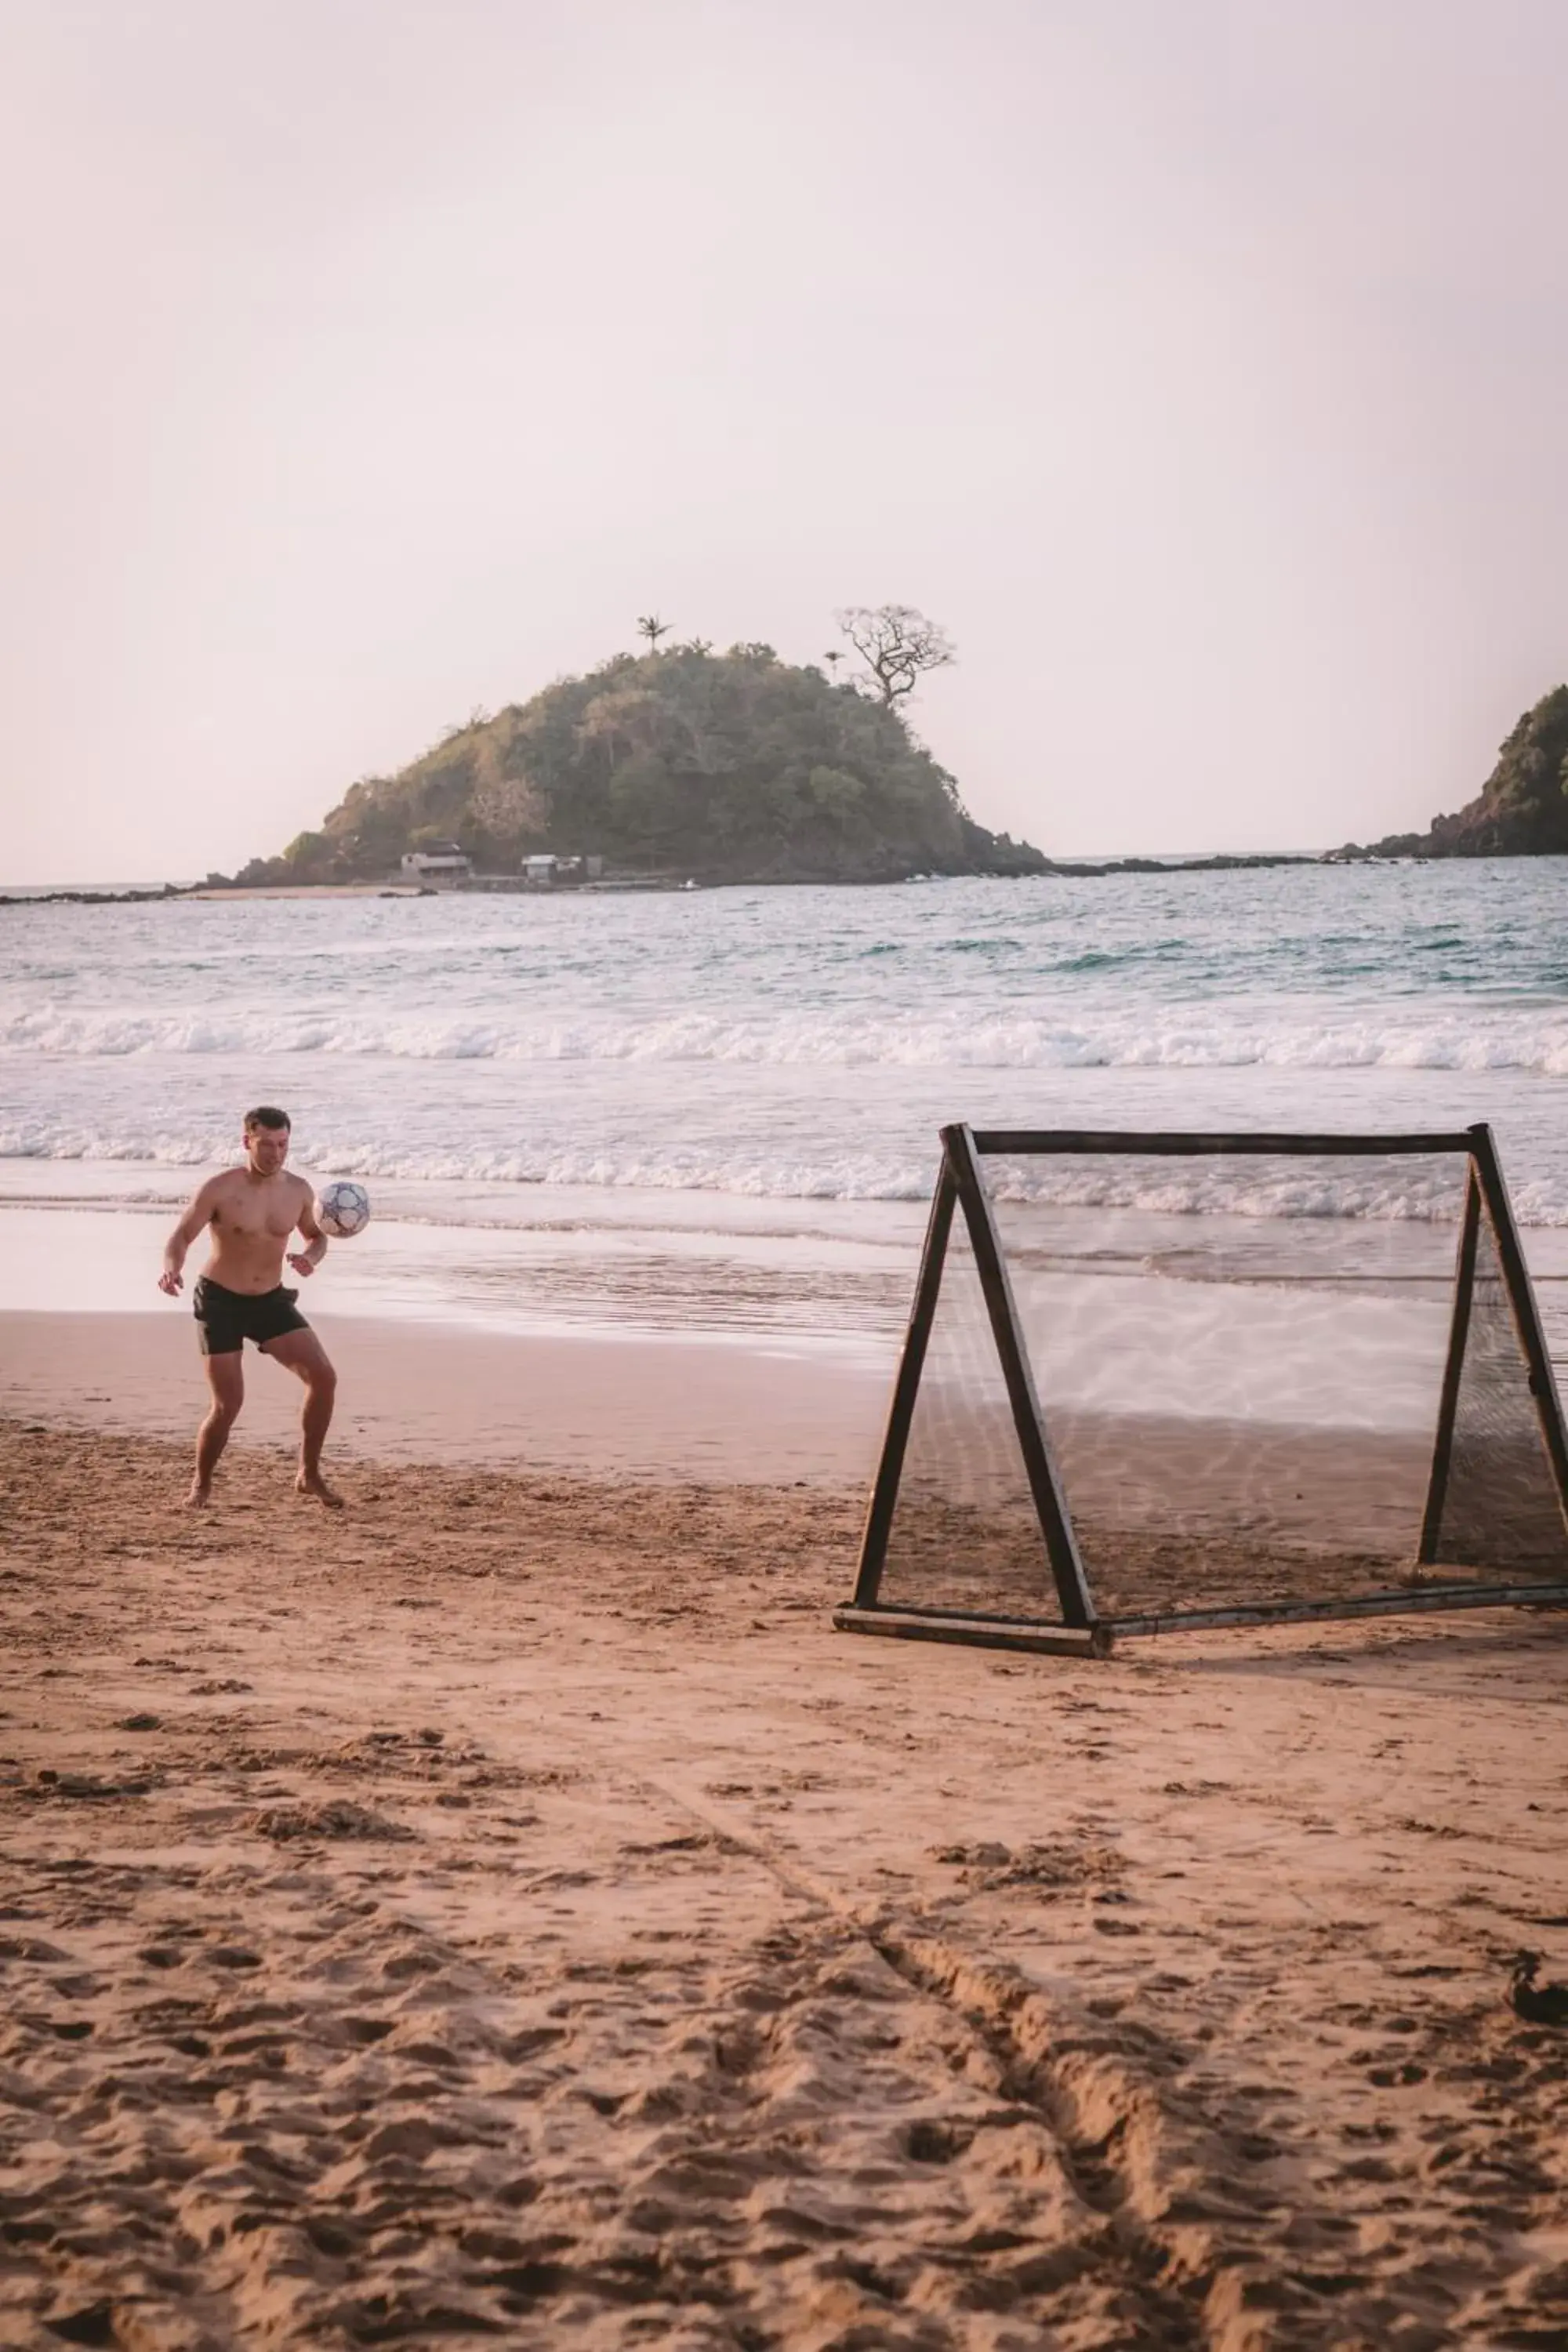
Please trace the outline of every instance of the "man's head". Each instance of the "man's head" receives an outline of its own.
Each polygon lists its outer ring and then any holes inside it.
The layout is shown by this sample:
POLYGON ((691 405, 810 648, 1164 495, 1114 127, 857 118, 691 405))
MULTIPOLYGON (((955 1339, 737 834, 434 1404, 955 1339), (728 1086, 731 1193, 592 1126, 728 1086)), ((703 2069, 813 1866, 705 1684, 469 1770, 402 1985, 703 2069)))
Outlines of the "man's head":
POLYGON ((246 1113, 243 1128, 244 1146, 250 1166, 258 1174, 269 1175, 283 1168, 290 1142, 290 1121, 288 1113, 275 1107, 263 1104, 246 1113))

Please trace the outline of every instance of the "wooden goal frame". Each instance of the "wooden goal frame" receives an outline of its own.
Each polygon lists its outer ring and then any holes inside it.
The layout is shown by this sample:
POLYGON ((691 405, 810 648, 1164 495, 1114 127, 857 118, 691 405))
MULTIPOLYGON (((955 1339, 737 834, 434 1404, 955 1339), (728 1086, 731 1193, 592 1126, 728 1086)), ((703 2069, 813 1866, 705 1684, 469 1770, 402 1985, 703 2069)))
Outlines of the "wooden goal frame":
POLYGON ((1468 1162, 1446 1365, 1439 1393, 1426 1503, 1414 1552, 1416 1568, 1436 1565, 1481 1235, 1489 1230, 1501 1271, 1549 1472, 1568 1535, 1568 1433, 1493 1133, 1484 1122, 1458 1131, 1411 1134, 1233 1133, 983 1129, 955 1122, 941 1130, 942 1159, 885 1433, 865 1519, 854 1598, 834 1611, 833 1623, 842 1631, 1047 1652, 1105 1654, 1118 1637, 1186 1630, 1473 1608, 1568 1603, 1568 1580, 1415 1582, 1346 1599, 1268 1601, 1149 1613, 1103 1614, 1098 1611, 1038 1396, 983 1165, 987 1157, 1404 1157, 1462 1155, 1468 1162), (1037 1618, 940 1606, 884 1605, 879 1596, 904 1464, 954 1220, 960 1215, 968 1234, 1041 1538, 1043 1578, 1053 1583, 1059 1616, 1037 1618))

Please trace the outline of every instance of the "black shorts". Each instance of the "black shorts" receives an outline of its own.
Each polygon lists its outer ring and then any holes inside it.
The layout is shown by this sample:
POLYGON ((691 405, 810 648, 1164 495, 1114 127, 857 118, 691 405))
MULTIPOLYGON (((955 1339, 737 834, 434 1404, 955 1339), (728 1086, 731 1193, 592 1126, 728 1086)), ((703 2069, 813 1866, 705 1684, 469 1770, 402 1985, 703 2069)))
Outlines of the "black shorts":
POLYGON ((198 1323, 201 1350, 206 1357, 240 1351, 247 1338, 260 1347, 289 1332, 310 1328, 295 1304, 299 1292, 280 1286, 261 1295, 236 1294, 205 1276, 196 1282, 193 1294, 193 1311, 198 1323))

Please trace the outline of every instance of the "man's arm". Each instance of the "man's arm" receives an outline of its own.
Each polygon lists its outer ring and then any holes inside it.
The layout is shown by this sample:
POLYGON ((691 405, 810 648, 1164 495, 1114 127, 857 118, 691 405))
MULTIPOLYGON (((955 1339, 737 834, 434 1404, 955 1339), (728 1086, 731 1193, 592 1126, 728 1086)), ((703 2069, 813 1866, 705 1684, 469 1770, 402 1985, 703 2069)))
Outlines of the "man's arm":
POLYGON ((321 1232, 314 1213, 314 1196, 309 1185, 302 1182, 303 1201, 297 1220, 298 1228, 306 1236, 307 1247, 303 1252, 289 1254, 289 1262, 291 1268, 302 1276, 310 1276, 326 1255, 328 1245, 327 1236, 321 1232))
POLYGON ((183 1288, 183 1268, 187 1251, 212 1219, 221 1178, 211 1178, 200 1187, 191 1200, 167 1240, 158 1287, 168 1295, 174 1296, 183 1288))

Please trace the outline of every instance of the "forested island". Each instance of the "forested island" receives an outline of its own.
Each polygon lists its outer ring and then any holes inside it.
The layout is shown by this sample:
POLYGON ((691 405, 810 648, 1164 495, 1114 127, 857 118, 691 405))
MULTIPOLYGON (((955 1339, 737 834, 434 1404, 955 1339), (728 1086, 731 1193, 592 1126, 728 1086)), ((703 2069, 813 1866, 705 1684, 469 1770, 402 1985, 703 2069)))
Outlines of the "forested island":
POLYGON ((24 894, 70 901, 139 900, 214 891, 458 887, 517 888, 570 881, 616 887, 704 883, 883 883, 921 876, 1102 877, 1388 859, 1568 854, 1568 684, 1553 688, 1517 721, 1480 794, 1426 830, 1324 852, 1058 860, 976 822, 954 782, 909 728, 906 705, 923 674, 954 658, 944 632, 910 607, 889 605, 837 616, 860 667, 839 676, 849 656, 830 650, 820 666, 786 664, 766 643, 738 643, 721 654, 700 638, 663 646, 668 625, 651 614, 637 622, 648 652, 616 654, 583 676, 559 678, 526 702, 473 715, 395 774, 362 777, 321 822, 280 852, 194 886, 24 894))
POLYGON ((1335 855, 1344 858, 1412 856, 1422 858, 1568 854, 1568 685, 1559 685, 1523 715, 1502 744, 1497 764, 1480 793, 1455 814, 1436 816, 1426 833, 1392 835, 1364 847, 1352 844, 1335 855))
POLYGON ((842 616, 863 625, 853 638, 866 667, 840 683, 822 667, 784 663, 766 643, 737 644, 721 654, 699 639, 662 647, 663 623, 641 623, 650 651, 617 654, 584 676, 560 678, 526 702, 475 716, 397 773, 358 781, 316 830, 302 834, 278 856, 254 859, 233 880, 239 887, 377 882, 428 848, 458 849, 477 877, 516 877, 530 856, 579 859, 607 876, 717 882, 882 882, 915 875, 1024 875, 1047 870, 1040 852, 977 824, 963 805, 956 782, 910 732, 902 707, 921 673, 952 657, 942 632, 904 606, 842 616))

